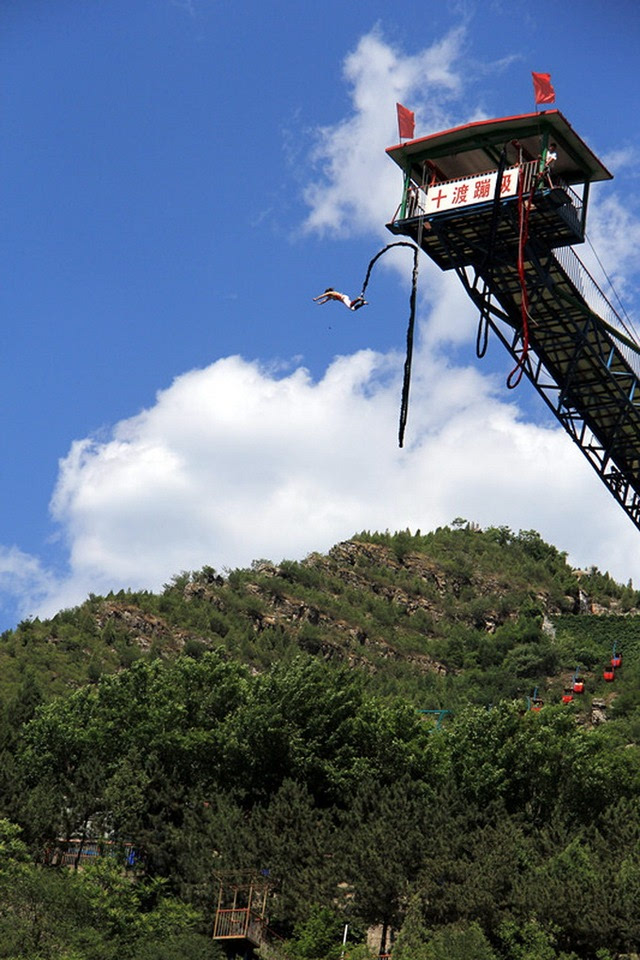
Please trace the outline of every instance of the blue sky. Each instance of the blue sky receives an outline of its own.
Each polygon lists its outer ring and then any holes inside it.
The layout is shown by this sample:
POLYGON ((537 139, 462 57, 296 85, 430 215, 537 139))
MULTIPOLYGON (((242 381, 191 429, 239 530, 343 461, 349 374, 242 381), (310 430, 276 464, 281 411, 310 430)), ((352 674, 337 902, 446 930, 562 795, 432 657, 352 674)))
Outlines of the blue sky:
POLYGON ((301 557, 366 528, 430 528, 460 515, 482 523, 537 529, 580 565, 596 564, 622 580, 640 579, 639 535, 529 389, 504 390, 509 363, 496 342, 483 362, 474 359, 475 317, 460 291, 422 258, 416 378, 405 450, 396 448, 396 421, 408 304, 410 259, 399 256, 376 271, 367 309, 351 315, 338 305, 317 306, 311 299, 329 284, 356 294, 370 258, 390 237, 384 227, 400 197, 400 175, 383 148, 396 141, 395 100, 417 111, 417 135, 479 118, 532 111, 531 70, 551 72, 559 108, 616 176, 594 190, 590 234, 632 317, 637 315, 640 208, 637 56, 640 12, 634 0, 552 2, 327 2, 192 0, 5 0, 0 9, 2 315, 5 333, 0 354, 3 407, 0 550, 0 627, 80 602, 87 593, 130 587, 158 588, 175 573, 209 563, 222 570, 261 558, 301 557))

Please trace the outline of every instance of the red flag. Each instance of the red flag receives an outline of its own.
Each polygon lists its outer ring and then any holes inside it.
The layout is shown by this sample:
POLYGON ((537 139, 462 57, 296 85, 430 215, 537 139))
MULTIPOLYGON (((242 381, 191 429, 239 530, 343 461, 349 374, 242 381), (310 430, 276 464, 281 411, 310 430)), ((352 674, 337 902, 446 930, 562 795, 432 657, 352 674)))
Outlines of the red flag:
POLYGON ((553 104, 555 101, 555 92, 551 82, 550 73, 540 73, 532 72, 532 76, 534 88, 535 104, 553 104))
POLYGON ((396 103, 397 111, 399 135, 400 139, 413 139, 415 126, 415 117, 414 113, 399 103, 396 103))

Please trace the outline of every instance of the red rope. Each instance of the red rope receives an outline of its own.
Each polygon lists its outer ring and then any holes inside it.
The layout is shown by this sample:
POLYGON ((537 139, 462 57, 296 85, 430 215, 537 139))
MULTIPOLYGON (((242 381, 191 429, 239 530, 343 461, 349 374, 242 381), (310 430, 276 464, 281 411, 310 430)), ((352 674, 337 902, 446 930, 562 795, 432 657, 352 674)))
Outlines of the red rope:
POLYGON ((521 169, 519 182, 518 197, 518 214, 519 230, 517 266, 521 292, 522 347, 522 351, 515 366, 507 378, 507 388, 512 389, 517 387, 521 380, 529 349, 529 309, 526 281, 524 253, 528 238, 529 216, 536 184, 534 179, 530 192, 525 202, 524 195, 524 170, 521 169))

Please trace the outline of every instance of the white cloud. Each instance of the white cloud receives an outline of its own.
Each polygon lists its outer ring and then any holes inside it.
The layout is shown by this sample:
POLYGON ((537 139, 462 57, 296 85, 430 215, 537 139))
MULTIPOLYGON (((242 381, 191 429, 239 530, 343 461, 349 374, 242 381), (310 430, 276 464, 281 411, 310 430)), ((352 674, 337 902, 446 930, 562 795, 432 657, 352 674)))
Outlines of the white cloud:
POLYGON ((390 46, 377 30, 365 35, 345 61, 344 74, 351 91, 353 112, 337 124, 320 129, 312 159, 318 171, 319 181, 310 185, 306 192, 306 199, 311 209, 305 224, 306 229, 326 233, 339 231, 341 235, 379 229, 384 218, 391 219, 400 194, 401 175, 385 155, 385 148, 397 142, 396 102, 402 102, 415 112, 417 130, 446 128, 452 121, 447 108, 462 89, 462 55, 464 47, 464 32, 455 30, 414 56, 407 56, 390 46))
POLYGON ((471 367, 453 368, 444 357, 420 351, 413 388, 406 449, 396 448, 401 359, 367 351, 335 359, 320 382, 314 382, 302 368, 284 377, 237 357, 220 360, 209 367, 184 374, 158 396, 154 407, 116 426, 109 440, 77 442, 63 462, 51 509, 70 541, 70 574, 65 581, 39 584, 46 595, 37 612, 44 615, 82 600, 86 594, 124 586, 158 588, 176 572, 209 564, 218 568, 248 565, 254 558, 299 558, 314 550, 323 550, 361 529, 433 528, 461 515, 482 523, 537 529, 583 564, 592 563, 640 581, 640 567, 633 557, 637 533, 593 477, 586 463, 561 432, 521 422, 516 406, 496 396, 501 387, 471 367))
POLYGON ((62 464, 51 510, 69 538, 72 578, 156 585, 183 567, 248 564, 254 556, 312 549, 315 540, 326 539, 326 530, 343 529, 354 507, 353 476, 365 458, 373 424, 393 418, 388 359, 365 352, 334 362, 320 383, 313 383, 302 368, 285 377, 238 358, 229 358, 179 377, 169 389, 159 394, 155 407, 117 425, 108 442, 78 441, 62 464))
POLYGON ((630 146, 615 149, 602 154, 601 158, 604 165, 615 177, 621 170, 628 174, 635 175, 637 163, 637 151, 630 146))
POLYGON ((43 599, 56 593, 58 585, 55 576, 46 569, 38 558, 28 554, 14 546, 10 547, 0 546, 0 595, 19 598, 19 609, 22 616, 29 616, 35 613, 43 599))

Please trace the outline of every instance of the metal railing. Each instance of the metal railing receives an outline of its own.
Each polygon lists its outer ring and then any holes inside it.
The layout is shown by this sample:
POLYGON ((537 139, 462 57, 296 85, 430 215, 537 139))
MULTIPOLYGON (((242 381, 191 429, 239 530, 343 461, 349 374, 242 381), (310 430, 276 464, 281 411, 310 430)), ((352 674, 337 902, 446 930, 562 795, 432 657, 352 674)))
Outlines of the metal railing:
POLYGON ((68 866, 81 866, 94 861, 99 857, 118 858, 128 866, 134 866, 137 860, 137 855, 130 841, 121 844, 103 840, 84 840, 73 839, 69 840, 59 840, 57 846, 48 852, 48 862, 53 865, 68 866))
POLYGON ((248 939, 255 944, 260 944, 264 937, 265 919, 247 908, 219 909, 216 914, 213 935, 215 939, 222 938, 248 939))
MULTIPOLYGON (((636 340, 634 332, 630 331, 605 294, 590 273, 572 247, 564 247, 553 250, 553 256, 566 273, 576 290, 583 298, 589 308, 609 326, 614 337, 616 330, 623 338, 636 340)), ((636 376, 640 377, 640 343, 636 350, 618 339, 616 345, 636 376)))

